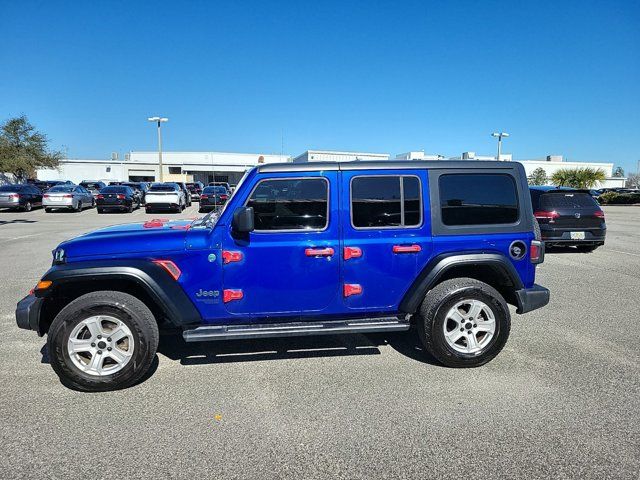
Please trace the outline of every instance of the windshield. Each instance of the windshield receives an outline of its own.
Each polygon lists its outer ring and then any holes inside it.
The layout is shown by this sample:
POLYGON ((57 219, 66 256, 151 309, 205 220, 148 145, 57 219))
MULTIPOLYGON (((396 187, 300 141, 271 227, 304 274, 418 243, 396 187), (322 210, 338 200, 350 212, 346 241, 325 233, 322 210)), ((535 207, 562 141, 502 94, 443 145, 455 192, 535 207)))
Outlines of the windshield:
POLYGON ((246 171, 241 179, 238 183, 234 191, 230 196, 230 197, 221 209, 217 211, 213 210, 207 214, 201 219, 195 219, 191 226, 208 225, 215 225, 218 219, 226 210, 226 209, 237 192, 241 190, 242 185, 248 176, 256 167, 254 167, 246 171))

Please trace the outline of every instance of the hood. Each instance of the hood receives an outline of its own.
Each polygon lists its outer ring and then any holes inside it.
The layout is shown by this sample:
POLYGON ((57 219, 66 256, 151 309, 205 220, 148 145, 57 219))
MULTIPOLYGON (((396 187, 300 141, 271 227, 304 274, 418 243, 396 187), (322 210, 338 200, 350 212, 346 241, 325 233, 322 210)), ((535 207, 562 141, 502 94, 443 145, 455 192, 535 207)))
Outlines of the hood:
POLYGON ((127 254, 163 252, 181 250, 185 249, 185 238, 192 221, 167 221, 163 219, 139 223, 119 225, 96 230, 66 241, 60 244, 58 248, 63 249, 67 259, 72 261, 82 257, 112 256, 127 254))

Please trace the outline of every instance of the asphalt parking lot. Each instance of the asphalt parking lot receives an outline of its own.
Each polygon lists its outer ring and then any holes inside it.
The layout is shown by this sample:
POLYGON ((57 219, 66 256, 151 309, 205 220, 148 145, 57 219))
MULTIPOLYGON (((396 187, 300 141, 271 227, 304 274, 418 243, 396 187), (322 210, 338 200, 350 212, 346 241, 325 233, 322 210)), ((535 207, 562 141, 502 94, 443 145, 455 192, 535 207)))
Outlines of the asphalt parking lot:
POLYGON ((411 334, 305 338, 184 345, 177 337, 163 337, 154 373, 142 383, 124 391, 96 394, 77 393, 62 386, 48 364, 44 338, 16 327, 14 307, 50 266, 52 249, 63 239, 103 226, 158 217, 188 217, 197 215, 195 206, 180 214, 148 215, 144 213, 99 215, 93 210, 80 213, 0 212, 0 248, 3 274, 0 286, 0 478, 125 478, 424 478, 640 478, 640 207, 604 207, 609 230, 605 246, 590 254, 561 251, 549 255, 538 271, 538 282, 552 290, 550 306, 513 319, 511 338, 498 358, 479 369, 457 370, 437 366, 425 357, 411 334))

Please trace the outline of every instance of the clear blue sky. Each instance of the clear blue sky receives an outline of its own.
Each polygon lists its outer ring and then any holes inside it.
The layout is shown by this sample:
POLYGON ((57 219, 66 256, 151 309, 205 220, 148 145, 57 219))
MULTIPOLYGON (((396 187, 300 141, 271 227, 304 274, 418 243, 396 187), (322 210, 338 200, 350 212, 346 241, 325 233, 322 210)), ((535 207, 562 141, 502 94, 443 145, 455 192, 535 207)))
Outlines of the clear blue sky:
POLYGON ((207 150, 279 154, 284 131, 284 152, 295 155, 307 149, 335 149, 397 153, 414 149, 454 156, 466 149, 493 155, 496 144, 489 134, 497 129, 510 132, 504 148, 517 159, 538 158, 553 152, 572 160, 611 161, 633 171, 640 156, 640 1, 546 1, 302 2, 162 2, 36 2, 0 0, 0 120, 23 113, 50 137, 53 147, 67 146, 71 158, 107 158, 111 151, 155 150, 155 130, 145 119, 150 115, 168 115, 164 138, 166 150, 207 150))

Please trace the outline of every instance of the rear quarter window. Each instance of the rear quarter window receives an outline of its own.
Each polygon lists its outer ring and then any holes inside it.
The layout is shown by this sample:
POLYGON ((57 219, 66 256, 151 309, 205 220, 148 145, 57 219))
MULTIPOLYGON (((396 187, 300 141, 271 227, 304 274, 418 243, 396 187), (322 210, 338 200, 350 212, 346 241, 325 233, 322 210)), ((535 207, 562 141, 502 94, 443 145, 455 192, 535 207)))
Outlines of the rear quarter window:
POLYGON ((493 225, 516 223, 519 218, 518 197, 516 183, 512 176, 505 174, 484 174, 444 174, 439 177, 439 190, 442 224, 449 226, 493 225))

